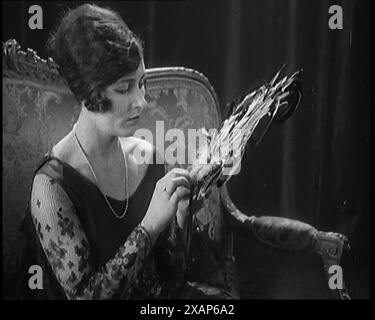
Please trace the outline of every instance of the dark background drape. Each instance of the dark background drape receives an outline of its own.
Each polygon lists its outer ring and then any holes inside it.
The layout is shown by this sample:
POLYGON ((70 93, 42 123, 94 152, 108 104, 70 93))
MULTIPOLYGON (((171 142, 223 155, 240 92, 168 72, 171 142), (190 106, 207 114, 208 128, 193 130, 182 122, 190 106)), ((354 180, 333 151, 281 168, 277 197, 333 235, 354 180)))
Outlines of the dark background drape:
MULTIPOLYGON (((369 188, 370 168, 369 153, 370 131, 369 46, 369 1, 363 0, 283 0, 233 0, 229 1, 133 1, 97 1, 93 3, 110 7, 120 12, 129 25, 145 42, 146 67, 167 66, 184 66, 199 70, 208 78, 218 94, 223 115, 227 114, 226 103, 271 77, 285 63, 287 73, 302 68, 303 99, 294 116, 282 125, 274 126, 258 149, 246 151, 240 174, 234 177, 229 184, 232 198, 241 210, 248 214, 281 216, 298 219, 311 224, 323 231, 343 232, 351 239, 352 253, 344 256, 344 277, 354 298, 365 298, 369 296, 369 210, 369 188), (329 5, 341 5, 343 10, 343 30, 332 30, 328 27, 329 5)), ((243 298, 312 298, 329 297, 324 280, 319 272, 322 263, 313 257, 298 254, 286 255, 249 241, 246 237, 236 234, 236 252, 241 282, 241 294, 243 298)), ((3 41, 12 38, 17 39, 23 48, 30 47, 43 57, 49 56, 45 44, 49 33, 64 9, 78 5, 84 2, 24 1, 4 1, 3 6, 3 41), (39 4, 43 9, 43 30, 29 30, 27 23, 30 4, 39 4)))

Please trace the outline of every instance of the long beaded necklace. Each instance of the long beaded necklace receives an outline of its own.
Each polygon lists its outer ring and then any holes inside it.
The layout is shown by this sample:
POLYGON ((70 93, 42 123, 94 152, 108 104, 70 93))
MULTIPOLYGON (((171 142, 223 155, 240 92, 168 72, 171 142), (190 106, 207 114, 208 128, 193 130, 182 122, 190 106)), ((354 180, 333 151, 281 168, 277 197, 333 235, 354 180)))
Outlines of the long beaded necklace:
POLYGON ((83 155, 85 159, 88 164, 92 174, 100 191, 104 197, 106 202, 112 213, 116 218, 121 219, 124 217, 128 209, 128 172, 126 156, 127 155, 123 154, 125 167, 125 176, 126 182, 125 180, 126 188, 126 200, 125 198, 126 203, 124 211, 120 216, 116 214, 107 197, 101 189, 99 183, 92 166, 88 159, 80 142, 77 136, 75 128, 75 124, 73 127, 73 132, 76 140, 83 155))

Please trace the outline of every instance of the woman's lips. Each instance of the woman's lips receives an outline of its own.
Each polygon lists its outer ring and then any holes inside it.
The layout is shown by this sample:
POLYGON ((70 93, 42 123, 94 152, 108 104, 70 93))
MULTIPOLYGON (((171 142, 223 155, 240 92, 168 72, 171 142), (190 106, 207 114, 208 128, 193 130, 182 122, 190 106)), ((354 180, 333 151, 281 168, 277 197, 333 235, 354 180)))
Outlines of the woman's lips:
POLYGON ((127 119, 127 121, 132 121, 130 122, 134 121, 138 121, 140 116, 138 114, 137 116, 133 116, 133 117, 127 119))

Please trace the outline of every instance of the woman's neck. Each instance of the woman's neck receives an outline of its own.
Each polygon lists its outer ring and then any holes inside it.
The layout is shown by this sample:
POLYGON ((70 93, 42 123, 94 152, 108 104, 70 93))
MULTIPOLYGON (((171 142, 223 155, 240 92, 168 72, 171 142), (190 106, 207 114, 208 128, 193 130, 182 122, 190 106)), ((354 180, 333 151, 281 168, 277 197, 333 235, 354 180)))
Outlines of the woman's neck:
POLYGON ((83 106, 82 109, 74 129, 80 143, 84 149, 86 155, 92 158, 107 159, 114 155, 118 152, 120 146, 119 141, 117 136, 114 136, 103 130, 98 124, 94 116, 83 106))

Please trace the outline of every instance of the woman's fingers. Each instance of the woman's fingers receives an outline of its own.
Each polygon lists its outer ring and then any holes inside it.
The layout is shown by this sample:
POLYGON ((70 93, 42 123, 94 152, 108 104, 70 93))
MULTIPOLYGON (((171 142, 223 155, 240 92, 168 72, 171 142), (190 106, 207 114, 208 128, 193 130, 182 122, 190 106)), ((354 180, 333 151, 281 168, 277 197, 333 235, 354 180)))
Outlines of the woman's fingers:
POLYGON ((179 201, 185 198, 186 197, 190 196, 190 189, 185 187, 185 186, 180 185, 182 186, 177 187, 176 191, 173 193, 170 200, 174 202, 177 205, 179 201))
POLYGON ((173 182, 176 187, 175 189, 179 186, 184 186, 189 189, 190 189, 190 181, 184 176, 178 176, 180 177, 176 177, 172 179, 173 182))
POLYGON ((167 175, 170 175, 174 177, 182 176, 186 178, 189 182, 190 185, 192 180, 191 177, 191 175, 189 171, 185 169, 179 168, 175 168, 171 170, 167 175))
POLYGON ((172 195, 179 186, 183 186, 186 188, 190 189, 190 184, 187 178, 183 176, 177 176, 167 181, 165 191, 170 195, 172 195))

